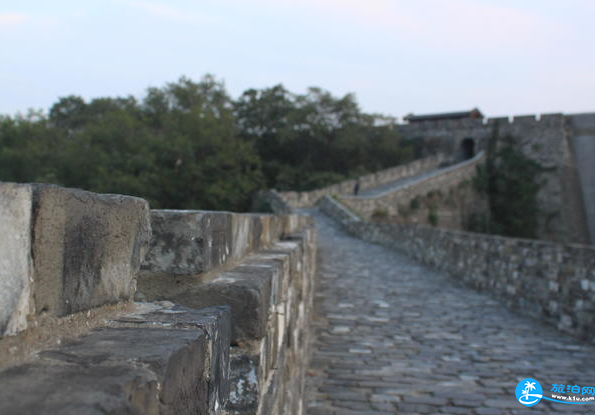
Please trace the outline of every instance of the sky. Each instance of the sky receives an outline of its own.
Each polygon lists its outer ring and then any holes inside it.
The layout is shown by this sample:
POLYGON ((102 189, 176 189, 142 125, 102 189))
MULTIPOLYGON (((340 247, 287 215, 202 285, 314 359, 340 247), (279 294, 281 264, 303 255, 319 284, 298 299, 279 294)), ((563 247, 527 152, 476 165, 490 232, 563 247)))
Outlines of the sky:
POLYGON ((197 80, 209 72, 224 82, 233 98, 249 88, 261 88, 282 84, 292 92, 303 93, 309 86, 318 86, 338 96, 354 92, 363 111, 401 117, 405 115, 464 110, 478 107, 488 116, 558 113, 595 112, 595 0, 187 0, 37 0, 5 0, 0 3, 0 114, 14 115, 30 108, 48 110, 59 97, 75 94, 88 99, 107 96, 142 96, 148 86, 163 86, 184 76, 197 80))

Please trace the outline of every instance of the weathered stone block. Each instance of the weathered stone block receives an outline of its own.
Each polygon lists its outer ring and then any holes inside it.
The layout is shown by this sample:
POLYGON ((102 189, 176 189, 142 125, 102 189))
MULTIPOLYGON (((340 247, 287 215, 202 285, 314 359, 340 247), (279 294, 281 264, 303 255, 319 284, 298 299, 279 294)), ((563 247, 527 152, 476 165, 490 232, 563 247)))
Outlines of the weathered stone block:
POLYGON ((38 361, 0 372, 0 414, 125 414, 146 415, 215 414, 226 404, 228 399, 229 347, 230 330, 229 310, 224 307, 201 310, 194 310, 167 304, 140 304, 135 313, 113 320, 108 327, 92 331, 89 335, 56 349, 40 352, 38 361))
POLYGON ((208 397, 208 405, 211 412, 215 413, 217 409, 225 405, 229 396, 229 373, 230 361, 229 350, 231 342, 231 315, 230 308, 226 306, 210 307, 198 310, 181 306, 168 302, 162 302, 157 306, 153 303, 137 303, 138 312, 115 320, 111 323, 116 327, 169 327, 179 329, 201 329, 207 334, 208 352, 205 357, 207 371, 208 397))
MULTIPOLYGON (((207 350, 206 334, 201 330, 168 329, 156 328, 108 328, 95 331, 81 340, 54 351, 42 353, 42 358, 52 361, 65 362, 82 366, 125 364, 131 362, 149 369, 160 388, 156 390, 161 414, 186 414, 205 413, 208 394, 208 384, 204 375, 207 350)), ((96 379, 98 390, 103 387, 101 379, 96 379)), ((155 405, 149 404, 147 410, 155 405)))
POLYGON ((244 214, 233 214, 232 227, 232 256, 236 259, 240 259, 246 255, 259 249, 266 245, 272 236, 265 234, 269 231, 266 226, 268 219, 268 215, 244 214))
POLYGON ((68 189, 51 185, 0 183, 0 190, 0 335, 16 333, 27 328, 27 321, 34 312, 58 316, 128 299, 133 295, 141 259, 146 251, 150 237, 147 202, 141 199, 126 196, 97 194, 75 189, 68 189))
POLYGON ((258 247, 258 243, 255 243, 255 236, 253 232, 255 230, 253 226, 254 222, 253 215, 239 214, 232 214, 232 245, 231 254, 234 259, 240 259, 249 252, 258 247))
POLYGON ((150 249, 142 265, 143 271, 154 274, 191 275, 207 272, 223 264, 230 256, 232 248, 232 214, 224 212, 151 210, 151 222, 153 233, 150 249))
POLYGON ((30 237, 31 221, 32 191, 31 186, 8 183, 1 183, 0 188, 0 337, 7 334, 11 335, 27 328, 27 317, 33 310, 33 305, 31 300, 33 269, 31 254, 31 241, 30 237))
POLYGON ((148 205, 146 201, 135 197, 94 193, 50 185, 32 185, 34 190, 33 218, 33 252, 35 275, 34 295, 37 312, 46 312, 57 316, 80 311, 106 304, 130 299, 134 293, 137 273, 147 248, 151 233, 148 215, 148 205))
POLYGON ((243 348, 233 347, 231 355, 231 387, 230 398, 226 408, 227 412, 231 415, 240 414, 256 414, 258 409, 259 399, 259 374, 260 370, 259 366, 260 358, 258 355, 248 355, 243 348))
POLYGON ((232 322, 232 343, 239 343, 262 338, 265 334, 269 313, 271 293, 271 283, 275 269, 247 266, 239 266, 228 272, 218 274, 212 281, 184 292, 173 297, 172 301, 188 307, 197 308, 226 305, 231 306, 232 322))
POLYGON ((0 382, 2 386, 0 393, 0 413, 6 414, 23 415, 33 414, 40 415, 79 415, 83 414, 96 415, 111 414, 134 415, 159 415, 157 396, 158 383, 152 372, 142 367, 135 368, 128 365, 110 365, 88 366, 63 364, 57 365, 46 362, 35 362, 6 370, 0 373, 0 382))

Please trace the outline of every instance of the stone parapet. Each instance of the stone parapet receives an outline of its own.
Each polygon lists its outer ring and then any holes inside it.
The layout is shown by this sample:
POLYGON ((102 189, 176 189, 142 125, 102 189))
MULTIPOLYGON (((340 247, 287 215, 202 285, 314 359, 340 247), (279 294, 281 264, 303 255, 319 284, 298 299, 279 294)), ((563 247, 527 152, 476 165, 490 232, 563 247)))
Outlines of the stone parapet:
POLYGON ((402 186, 398 186, 394 188, 373 196, 359 196, 341 195, 337 196, 338 200, 352 211, 356 213, 364 219, 369 220, 375 212, 382 210, 389 215, 396 215, 400 206, 408 206, 414 198, 424 196, 433 191, 447 192, 450 189, 454 189, 462 183, 466 181, 470 184, 472 179, 476 176, 477 165, 483 163, 485 158, 485 153, 481 152, 471 159, 437 171, 435 173, 410 182, 402 186))
POLYGON ((151 210, 151 223, 153 232, 149 250, 142 264, 142 276, 163 275, 176 276, 193 275, 211 272, 241 258, 250 253, 263 248, 304 226, 306 218, 296 215, 241 214, 225 212, 162 210, 151 210))
POLYGON ((357 179, 348 180, 320 189, 302 192, 282 192, 278 193, 284 202, 292 208, 297 208, 310 207, 315 205, 319 199, 326 195, 336 195, 353 194, 356 184, 359 183, 359 190, 361 191, 374 188, 406 177, 411 177, 436 168, 442 163, 446 161, 446 157, 442 154, 437 154, 402 165, 383 170, 370 174, 362 176, 357 179))
POLYGON ((133 197, 93 193, 47 185, 0 183, 0 328, 0 413, 19 415, 34 414, 303 414, 305 374, 310 350, 310 325, 315 274, 316 232, 310 217, 295 215, 263 215, 200 211, 149 211, 147 201, 133 197))
MULTIPOLYGON (((310 220, 303 217, 301 221, 308 224, 298 232, 287 234, 282 239, 244 257, 240 263, 208 276, 156 276, 140 279, 139 287, 149 301, 166 299, 185 306, 195 308, 209 306, 230 305, 232 320, 231 397, 227 409, 229 414, 302 414, 305 373, 310 347, 310 328, 315 270, 316 234, 310 220)), ((296 221, 298 216, 286 216, 283 221, 296 221)))

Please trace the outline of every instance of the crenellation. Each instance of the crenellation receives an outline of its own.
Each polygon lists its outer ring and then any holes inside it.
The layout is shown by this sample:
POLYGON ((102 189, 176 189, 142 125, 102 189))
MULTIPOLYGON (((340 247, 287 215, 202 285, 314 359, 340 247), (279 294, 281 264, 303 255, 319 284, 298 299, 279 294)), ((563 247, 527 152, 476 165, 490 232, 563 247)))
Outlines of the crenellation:
POLYGON ((531 114, 533 115, 514 115, 511 123, 521 123, 525 124, 525 123, 529 124, 538 122, 535 114, 531 114))
POLYGON ((510 118, 508 117, 494 117, 492 118, 488 118, 487 123, 488 126, 499 125, 505 125, 510 123, 510 118))
POLYGON ((551 122, 552 124, 557 122, 561 122, 564 118, 564 114, 560 113, 546 113, 544 114, 540 114, 539 119, 540 122, 551 122))
POLYGON ((8 265, 7 273, 0 271, 0 284, 15 301, 5 301, 5 292, 0 293, 0 327, 5 337, 0 339, 0 408, 0 413, 77 414, 93 413, 100 407, 111 413, 160 415, 187 414, 231 414, 278 413, 303 407, 316 267, 316 231, 310 218, 294 214, 270 215, 201 211, 149 210, 147 201, 127 196, 98 194, 53 186, 0 183, 0 232, 8 246, 0 245, 0 263, 8 265), (29 354, 15 353, 16 345, 29 354))

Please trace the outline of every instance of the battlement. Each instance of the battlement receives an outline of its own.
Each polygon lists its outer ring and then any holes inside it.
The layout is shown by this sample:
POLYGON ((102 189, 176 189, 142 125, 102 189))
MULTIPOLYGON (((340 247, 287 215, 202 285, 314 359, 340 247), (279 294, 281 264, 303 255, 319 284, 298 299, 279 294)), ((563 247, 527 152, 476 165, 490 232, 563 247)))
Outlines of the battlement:
POLYGON ((362 176, 357 179, 348 180, 319 189, 301 192, 291 192, 271 193, 261 196, 266 198, 270 204, 276 206, 276 212, 282 213, 288 211, 283 209, 299 208, 304 207, 311 207, 324 195, 352 194, 357 183, 361 191, 369 189, 400 179, 413 176, 437 168, 445 159, 444 155, 439 154, 414 161, 410 163, 393 167, 362 176), (287 205, 285 208, 281 207, 283 203, 287 205), (279 203, 280 198, 283 202, 279 203))
POLYGON ((450 129, 479 128, 486 126, 491 126, 496 124, 505 125, 538 126, 551 125, 553 126, 562 123, 566 117, 573 116, 573 114, 553 113, 546 113, 542 114, 533 114, 496 117, 480 119, 429 120, 412 123, 405 122, 397 124, 398 129, 413 130, 450 129))
POLYGON ((565 115, 561 113, 549 113, 545 114, 517 115, 510 117, 501 117, 489 118, 485 121, 487 125, 492 125, 497 124, 504 125, 527 126, 556 126, 561 124, 565 120, 565 115))
POLYGON ((453 120, 433 120, 421 121, 413 123, 405 123, 397 124, 397 128, 402 129, 420 130, 443 129, 479 128, 485 125, 484 120, 478 119, 457 119, 453 120))
MULTIPOLYGON (((394 218, 399 217, 399 210, 409 206, 413 199, 420 200, 429 194, 454 192, 462 186, 463 182, 471 182, 477 173, 477 166, 483 163, 485 159, 485 153, 481 152, 473 158, 446 168, 442 168, 430 173, 423 174, 418 178, 410 179, 402 184, 390 188, 384 191, 368 195, 338 195, 336 199, 342 203, 365 220, 370 220, 377 212, 382 212, 388 216, 394 218)), ((452 217, 457 216, 451 213, 452 217)))
POLYGON ((295 215, 240 214, 227 212, 151 210, 145 200, 129 196, 101 194, 43 184, 0 183, 0 368, 0 414, 70 414, 109 413, 145 414, 298 413, 303 406, 315 272, 316 235, 311 218, 295 215))

